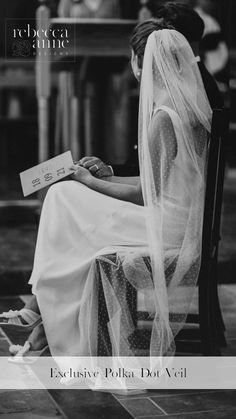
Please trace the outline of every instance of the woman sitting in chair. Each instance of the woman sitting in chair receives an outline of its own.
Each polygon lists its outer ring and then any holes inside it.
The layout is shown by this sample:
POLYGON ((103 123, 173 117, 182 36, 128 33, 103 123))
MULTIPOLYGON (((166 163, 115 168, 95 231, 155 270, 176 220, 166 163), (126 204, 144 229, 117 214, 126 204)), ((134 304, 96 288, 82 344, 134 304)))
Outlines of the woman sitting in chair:
MULTIPOLYGON (((162 28, 158 22, 150 20, 136 26, 131 38, 132 57, 131 62, 134 75, 140 82, 139 135, 139 152, 140 178, 121 178, 113 177, 105 181, 93 177, 89 171, 78 164, 72 167, 72 180, 53 185, 48 192, 43 205, 35 253, 34 265, 30 281, 35 300, 32 320, 28 321, 23 312, 2 315, 1 326, 6 330, 30 330, 42 320, 41 331, 43 326, 52 356, 96 356, 98 339, 98 269, 105 298, 109 321, 108 330, 113 356, 136 355, 132 342, 135 326, 125 291, 127 282, 141 294, 147 310, 153 313, 152 331, 149 350, 151 356, 171 355, 175 351, 174 338, 184 324, 187 315, 198 276, 200 263, 207 154, 207 142, 211 127, 212 112, 203 85, 196 59, 189 44, 183 35, 171 28, 162 28), (116 262, 106 259, 106 254, 115 254, 116 262), (172 322, 169 318, 170 311, 178 314, 172 322), (152 296, 152 307, 150 301, 150 292, 152 296), (121 276, 116 273, 123 271, 121 276)), ((17 354, 26 355, 34 348, 34 338, 17 354)))

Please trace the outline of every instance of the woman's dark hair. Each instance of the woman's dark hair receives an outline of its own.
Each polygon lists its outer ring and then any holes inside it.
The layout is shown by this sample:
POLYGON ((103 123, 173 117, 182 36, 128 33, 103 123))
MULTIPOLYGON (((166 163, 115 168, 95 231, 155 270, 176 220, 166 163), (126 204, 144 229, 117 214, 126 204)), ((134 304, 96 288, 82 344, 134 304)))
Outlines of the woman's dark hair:
POLYGON ((179 2, 175 2, 171 1, 164 4, 160 6, 155 8, 154 13, 155 18, 164 20, 162 21, 171 25, 178 31, 184 35, 189 42, 200 42, 202 38, 204 30, 204 23, 202 19, 195 10, 194 10, 185 3, 179 2))
POLYGON ((162 29, 174 29, 173 26, 164 23, 162 20, 160 21, 156 19, 149 19, 151 20, 146 20, 137 25, 134 29, 130 39, 130 45, 135 54, 138 58, 138 64, 140 68, 142 65, 143 58, 147 41, 150 34, 155 31, 162 29))

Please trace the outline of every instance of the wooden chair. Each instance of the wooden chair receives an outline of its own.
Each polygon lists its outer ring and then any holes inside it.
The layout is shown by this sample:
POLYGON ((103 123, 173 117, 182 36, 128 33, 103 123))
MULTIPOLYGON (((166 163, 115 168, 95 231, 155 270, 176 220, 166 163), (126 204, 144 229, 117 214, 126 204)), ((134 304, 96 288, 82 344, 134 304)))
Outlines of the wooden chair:
POLYGON ((224 334, 225 329, 220 307, 218 295, 217 278, 218 249, 220 238, 220 232, 221 212, 223 191, 225 164, 225 156, 227 140, 228 115, 226 110, 214 110, 213 114, 211 136, 209 146, 206 192, 204 213, 201 266, 198 281, 198 315, 188 315, 186 324, 194 324, 200 325, 198 329, 194 329, 182 330, 177 337, 177 349, 184 353, 187 347, 189 352, 199 352, 205 355, 220 356, 220 346, 226 346, 224 334))
MULTIPOLYGON (((177 354, 192 353, 215 356, 220 355, 220 346, 226 346, 224 334, 224 324, 219 303, 217 283, 217 268, 218 248, 220 237, 220 224, 223 189, 228 118, 227 112, 222 110, 214 110, 213 115, 211 135, 209 145, 206 191, 204 215, 201 266, 198 281, 198 314, 188 314, 185 326, 176 337, 176 342, 177 354)), ((104 260, 109 259, 113 264, 116 263, 116 254, 110 254, 96 260, 98 288, 98 356, 107 356, 111 355, 111 345, 107 326, 109 319, 99 271, 101 266, 108 274, 111 286, 113 282, 112 274, 109 274, 110 264, 104 260)), ((132 336, 132 344, 140 355, 145 354, 139 350, 139 342, 144 350, 145 343, 148 350, 151 325, 150 317, 148 313, 138 311, 137 303, 138 299, 137 292, 127 280, 125 284, 125 277, 119 272, 121 278, 126 287, 126 296, 135 327, 135 336, 132 336), (144 327, 145 322, 147 327, 144 327)), ((150 263, 149 258, 144 258, 146 264, 150 263)), ((175 314, 170 313, 170 320, 175 314)))

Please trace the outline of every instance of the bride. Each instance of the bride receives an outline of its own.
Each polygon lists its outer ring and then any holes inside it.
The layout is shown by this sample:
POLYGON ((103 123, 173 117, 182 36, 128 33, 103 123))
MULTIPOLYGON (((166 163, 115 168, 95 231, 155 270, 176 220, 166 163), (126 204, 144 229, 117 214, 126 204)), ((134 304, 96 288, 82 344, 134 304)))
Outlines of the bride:
MULTIPOLYGON (((212 112, 203 85, 196 60, 190 46, 184 36, 172 28, 161 28, 159 22, 145 21, 136 27, 131 38, 132 57, 131 62, 134 75, 140 82, 139 127, 139 152, 140 178, 122 178, 112 177, 108 180, 97 179, 85 168, 77 164, 72 167, 72 180, 56 184, 49 189, 43 205, 39 228, 32 274, 29 282, 36 298, 33 310, 25 308, 20 312, 2 313, 0 327, 21 330, 31 330, 42 321, 50 351, 53 356, 97 356, 99 334, 103 333, 98 324, 98 285, 99 280, 103 290, 109 320, 107 328, 113 356, 135 355, 133 341, 135 330, 135 321, 129 309, 126 290, 128 284, 137 290, 144 309, 152 314, 152 330, 149 348, 150 356, 169 355, 175 353, 174 338, 184 324, 189 308, 198 276, 200 264, 208 137, 210 132, 212 112), (113 259, 105 255, 114 254, 113 259)), ((24 356, 30 349, 30 343, 20 350, 24 356)))

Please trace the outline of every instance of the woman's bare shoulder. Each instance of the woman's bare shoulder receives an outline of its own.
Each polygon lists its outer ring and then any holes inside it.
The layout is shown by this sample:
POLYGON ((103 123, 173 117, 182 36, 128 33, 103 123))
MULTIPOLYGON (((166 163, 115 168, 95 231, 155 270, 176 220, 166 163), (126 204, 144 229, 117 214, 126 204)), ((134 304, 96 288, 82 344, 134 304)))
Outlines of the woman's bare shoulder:
POLYGON ((155 112, 152 118, 149 128, 149 133, 150 137, 162 136, 175 138, 175 132, 173 124, 171 118, 169 114, 166 110, 162 109, 160 109, 155 112))
POLYGON ((171 150, 171 159, 174 159, 177 153, 177 144, 175 132, 171 117, 167 111, 163 109, 159 109, 161 110, 157 110, 153 116, 149 129, 149 138, 151 143, 155 148, 162 149, 163 147, 166 149, 171 150))
POLYGON ((158 109, 154 114, 152 118, 151 123, 152 127, 158 129, 162 129, 165 127, 172 127, 173 129, 173 126, 171 118, 169 114, 166 110, 162 109, 158 109))

